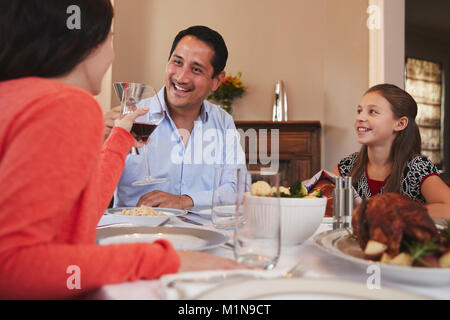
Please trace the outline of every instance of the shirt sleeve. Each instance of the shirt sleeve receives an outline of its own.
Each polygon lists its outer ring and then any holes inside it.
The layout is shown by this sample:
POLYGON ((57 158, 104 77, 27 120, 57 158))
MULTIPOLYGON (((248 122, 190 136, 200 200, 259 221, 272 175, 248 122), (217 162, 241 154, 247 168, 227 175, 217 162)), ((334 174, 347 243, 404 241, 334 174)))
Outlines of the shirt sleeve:
POLYGON ((98 168, 99 174, 98 189, 99 203, 101 204, 98 213, 100 219, 105 209, 107 208, 114 193, 115 188, 117 185, 124 168, 126 156, 133 145, 135 140, 131 134, 122 128, 118 127, 114 127, 111 132, 108 138, 103 145, 100 155, 100 160, 98 168))
MULTIPOLYGON (((103 123, 100 108, 93 98, 75 90, 36 101, 22 112, 10 123, 9 138, 2 154, 0 176, 0 209, 0 298, 14 299, 29 298, 40 299, 72 297, 106 284, 143 279, 157 278, 163 274, 177 271, 180 263, 179 258, 170 243, 163 240, 150 244, 129 244, 98 246, 86 239, 86 234, 95 234, 95 230, 71 229, 69 221, 84 223, 88 228, 95 226, 87 222, 100 208, 92 208, 87 204, 99 202, 88 200, 98 195, 87 191, 102 181, 111 180, 115 177, 94 179, 100 162, 100 150, 102 145, 103 123), (80 289, 70 286, 72 265, 79 271, 80 289)), ((108 155, 120 154, 129 143, 106 145, 108 155)), ((126 134, 117 129, 116 139, 127 139, 126 134)), ((115 162, 111 158, 110 167, 115 162)))
POLYGON ((210 206, 212 202, 212 198, 213 192, 212 190, 205 190, 201 191, 195 192, 190 192, 183 194, 189 196, 192 200, 194 204, 194 206, 210 206))
POLYGON ((354 163, 356 159, 357 155, 357 153, 355 153, 342 159, 338 164, 338 169, 342 177, 343 176, 349 176, 352 169, 353 169, 354 163))
POLYGON ((427 158, 423 156, 417 156, 408 162, 405 171, 404 177, 402 182, 403 188, 407 190, 407 192, 416 197, 420 194, 420 189, 422 184, 429 176, 434 175, 439 175, 439 171, 436 166, 427 158))
POLYGON ((112 284, 143 279, 155 279, 165 274, 178 272, 180 261, 171 244, 165 240, 159 240, 152 243, 126 244, 102 246, 83 244, 75 245, 51 243, 25 247, 8 254, 0 254, 0 299, 62 299, 80 297, 93 290, 107 284, 112 284))

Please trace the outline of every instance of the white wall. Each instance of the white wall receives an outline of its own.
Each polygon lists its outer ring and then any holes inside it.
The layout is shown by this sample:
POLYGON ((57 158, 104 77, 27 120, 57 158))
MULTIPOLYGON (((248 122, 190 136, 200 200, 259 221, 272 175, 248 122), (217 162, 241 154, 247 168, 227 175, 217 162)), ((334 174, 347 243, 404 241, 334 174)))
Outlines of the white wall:
POLYGON ((377 8, 379 9, 379 24, 375 27, 370 28, 369 36, 370 47, 369 62, 370 66, 369 85, 372 86, 381 83, 392 83, 404 89, 405 59, 405 0, 369 0, 369 5, 376 7, 371 11, 375 16, 377 8))
MULTIPOLYGON (((112 103, 111 99, 112 87, 112 65, 108 70, 104 76, 102 83, 102 90, 100 94, 95 97, 99 103, 103 111, 104 112, 108 111, 111 107, 111 103, 112 103)), ((114 0, 111 0, 111 2, 114 6, 114 0)), ((114 26, 112 26, 112 29, 114 29, 114 26)))

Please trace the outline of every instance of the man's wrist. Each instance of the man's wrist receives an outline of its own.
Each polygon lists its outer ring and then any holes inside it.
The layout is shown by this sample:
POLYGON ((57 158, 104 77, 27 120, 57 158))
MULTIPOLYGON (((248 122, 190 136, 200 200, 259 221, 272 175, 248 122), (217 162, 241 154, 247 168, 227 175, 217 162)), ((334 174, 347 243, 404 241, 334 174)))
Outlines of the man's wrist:
POLYGON ((194 203, 191 197, 187 195, 181 195, 182 203, 182 204, 183 209, 189 208, 194 206, 194 203))

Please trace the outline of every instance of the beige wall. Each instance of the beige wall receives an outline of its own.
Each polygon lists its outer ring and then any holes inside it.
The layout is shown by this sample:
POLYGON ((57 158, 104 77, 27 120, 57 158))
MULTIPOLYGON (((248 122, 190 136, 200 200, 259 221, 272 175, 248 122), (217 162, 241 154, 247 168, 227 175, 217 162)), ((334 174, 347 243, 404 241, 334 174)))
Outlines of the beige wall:
MULTIPOLYGON (((113 66, 112 81, 130 80, 150 83, 159 89, 163 83, 165 69, 171 44, 177 32, 191 25, 200 24, 206 25, 220 32, 226 41, 230 54, 226 70, 234 74, 241 70, 243 74, 242 79, 249 88, 248 93, 233 105, 235 120, 271 120, 274 87, 277 80, 284 80, 288 94, 289 120, 319 120, 323 126, 323 167, 330 169, 345 155, 358 149, 352 127, 355 107, 368 84, 368 58, 369 34, 365 25, 368 0, 229 0, 225 1, 209 0, 115 0, 116 13, 115 24, 115 37, 116 59, 113 66)), ((113 92, 112 104, 118 104, 113 92)))
MULTIPOLYGON (((104 112, 108 111, 110 109, 111 105, 112 83, 112 65, 107 71, 103 78, 102 85, 102 89, 99 95, 95 96, 103 111, 104 112)), ((111 0, 111 2, 114 6, 114 0, 111 0)), ((114 26, 112 26, 112 29, 114 29, 114 26)))
POLYGON ((326 41, 324 68, 324 97, 324 119, 323 123, 324 143, 324 169, 333 169, 341 158, 360 149, 353 127, 356 108, 360 101, 362 94, 368 89, 369 73, 369 31, 366 25, 367 16, 366 11, 368 5, 366 1, 356 0, 328 0, 326 4, 326 41), (341 5, 345 2, 345 6, 341 5))

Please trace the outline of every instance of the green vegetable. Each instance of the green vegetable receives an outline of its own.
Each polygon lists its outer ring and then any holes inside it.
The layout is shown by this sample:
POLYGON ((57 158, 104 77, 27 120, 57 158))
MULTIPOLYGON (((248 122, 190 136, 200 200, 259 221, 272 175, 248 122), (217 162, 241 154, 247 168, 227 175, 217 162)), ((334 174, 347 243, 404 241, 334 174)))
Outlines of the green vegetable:
POLYGON ((306 188, 300 180, 299 180, 292 184, 292 186, 290 188, 291 197, 297 198, 306 196, 308 193, 307 189, 306 188))
POLYGON ((441 235, 448 241, 450 241, 450 220, 447 220, 445 224, 445 228, 442 230, 441 231, 441 235))
POLYGON ((403 243, 407 248, 409 253, 412 257, 413 261, 418 261, 424 265, 430 267, 430 266, 427 262, 422 259, 422 257, 427 256, 433 255, 433 253, 437 250, 439 250, 440 246, 433 241, 425 242, 426 243, 421 243, 417 241, 407 242, 409 241, 404 241, 403 243))

